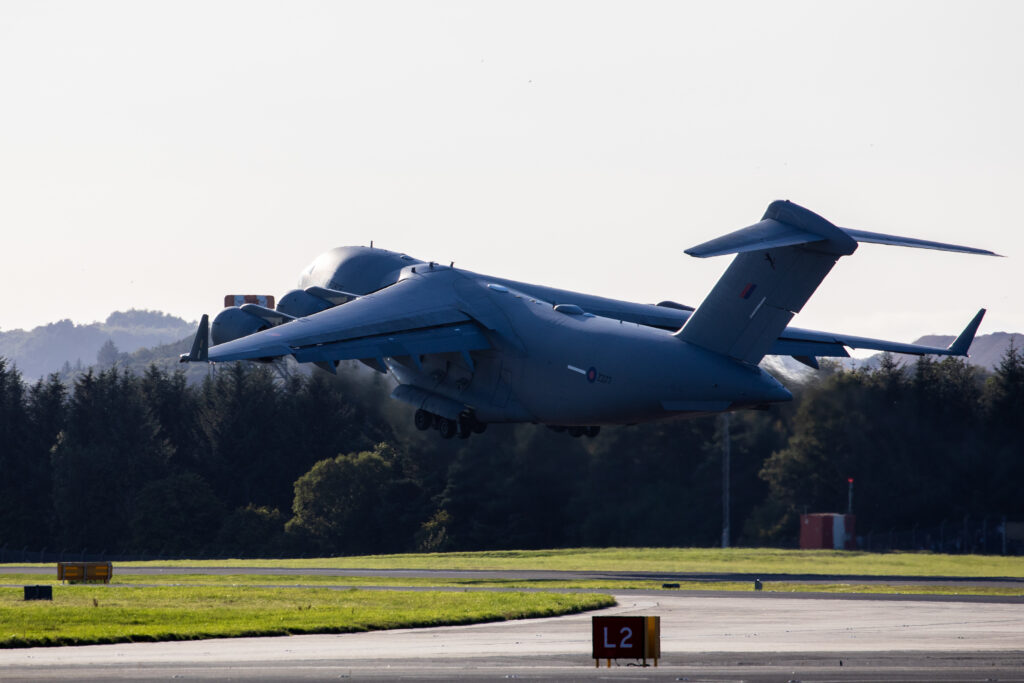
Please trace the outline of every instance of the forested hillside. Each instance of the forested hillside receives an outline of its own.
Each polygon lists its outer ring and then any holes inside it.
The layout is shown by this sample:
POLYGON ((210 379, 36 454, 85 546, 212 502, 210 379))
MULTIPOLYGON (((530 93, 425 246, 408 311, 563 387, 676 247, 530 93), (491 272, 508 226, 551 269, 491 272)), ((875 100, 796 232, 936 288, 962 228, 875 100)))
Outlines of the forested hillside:
POLYGON ((111 313, 104 322, 77 324, 68 319, 30 329, 0 331, 0 356, 18 368, 24 378, 32 382, 53 372, 69 374, 75 370, 82 370, 94 364, 108 367, 120 357, 143 348, 153 347, 181 340, 194 334, 197 325, 161 312, 144 310, 131 310, 111 313))
MULTIPOLYGON (((717 545, 721 527, 721 419, 709 418, 605 429, 594 439, 575 439, 536 425, 492 425, 483 435, 447 441, 413 430, 408 407, 387 400, 391 382, 375 374, 344 371, 337 377, 321 373, 283 377, 261 365, 226 364, 192 384, 182 372, 151 366, 138 373, 117 367, 81 373, 70 388, 56 376, 27 384, 6 360, 0 364, 0 548, 114 554, 250 556, 610 545, 717 545)), ((954 359, 902 367, 888 359, 876 370, 844 371, 832 365, 806 384, 793 403, 766 411, 737 413, 731 418, 733 541, 750 545, 793 544, 802 511, 846 511, 847 477, 855 477, 859 535, 974 521, 1024 520, 1024 360, 1012 346, 992 374, 954 359)), ((962 550, 984 550, 969 533, 957 542, 962 550)), ((936 540, 920 535, 919 547, 935 547, 936 540)))

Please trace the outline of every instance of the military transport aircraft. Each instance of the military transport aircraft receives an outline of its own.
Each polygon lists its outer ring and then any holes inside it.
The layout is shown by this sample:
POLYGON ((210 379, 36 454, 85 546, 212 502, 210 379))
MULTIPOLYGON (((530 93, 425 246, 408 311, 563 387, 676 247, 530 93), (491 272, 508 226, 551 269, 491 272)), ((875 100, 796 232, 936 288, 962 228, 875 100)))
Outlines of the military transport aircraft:
POLYGON ((788 390, 758 364, 767 355, 786 355, 816 369, 818 357, 849 356, 845 347, 915 354, 966 356, 985 311, 979 311, 949 348, 936 348, 787 327, 840 257, 854 253, 860 241, 996 256, 985 250, 838 227, 812 212, 786 200, 771 203, 760 222, 685 251, 695 257, 738 254, 708 296, 696 309, 669 301, 649 306, 483 275, 373 247, 341 247, 322 254, 301 274, 299 288, 284 294, 276 307, 247 302, 221 310, 211 325, 204 314, 190 353, 182 361, 271 361, 289 356, 334 372, 340 360, 357 359, 398 381, 391 397, 413 405, 418 429, 437 429, 445 439, 483 431, 488 423, 530 422, 593 437, 604 424, 625 424, 759 407, 793 398, 788 390))

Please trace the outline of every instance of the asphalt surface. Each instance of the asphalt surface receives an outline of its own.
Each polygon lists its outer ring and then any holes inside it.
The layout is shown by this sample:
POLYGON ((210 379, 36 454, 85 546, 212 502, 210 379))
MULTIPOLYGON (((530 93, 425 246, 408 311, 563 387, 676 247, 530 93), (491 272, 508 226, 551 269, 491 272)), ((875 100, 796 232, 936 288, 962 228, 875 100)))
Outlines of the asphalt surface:
MULTIPOLYGON (((829 594, 730 593, 696 594, 691 591, 613 591, 620 605, 598 612, 553 618, 464 626, 349 634, 0 650, 0 680, 157 680, 222 679, 259 681, 282 680, 575 680, 916 681, 1024 681, 1024 610, 1019 599, 984 601, 906 596, 898 601, 871 596, 855 598, 829 594), (591 658, 590 619, 593 614, 661 616, 662 657, 657 668, 623 660, 598 667, 591 658)), ((233 568, 204 570, 208 573, 278 573, 282 571, 233 568)), ((372 574, 386 576, 447 575, 418 571, 372 574)), ((587 573, 586 578, 624 578, 620 573, 587 573)), ((155 573, 183 573, 181 568, 144 568, 155 573)), ((526 578, 520 573, 501 572, 502 578, 526 578)), ((569 578, 566 574, 546 572, 544 578, 569 578)), ((850 577, 832 577, 828 582, 848 582, 850 577)), ((298 570, 298 574, 321 574, 315 570, 298 570)))

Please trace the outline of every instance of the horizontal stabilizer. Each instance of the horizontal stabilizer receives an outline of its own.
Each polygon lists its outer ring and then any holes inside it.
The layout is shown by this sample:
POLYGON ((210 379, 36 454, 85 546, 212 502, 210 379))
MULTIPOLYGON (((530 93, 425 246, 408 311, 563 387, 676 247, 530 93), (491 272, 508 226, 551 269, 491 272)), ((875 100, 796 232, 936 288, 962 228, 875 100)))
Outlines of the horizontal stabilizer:
POLYGON ((685 251, 687 255, 703 258, 779 247, 792 246, 821 240, 821 236, 773 221, 763 221, 752 226, 691 248, 685 251))
POLYGON ((842 228, 845 232, 858 242, 865 242, 896 246, 910 247, 993 256, 1002 256, 989 250, 913 238, 902 237, 854 229, 842 228))
POLYGON ((814 213, 789 201, 778 200, 771 203, 760 222, 686 250, 687 255, 703 258, 734 253, 740 253, 815 243, 818 249, 840 256, 851 254, 856 250, 856 242, 840 228, 814 213))
POLYGON ((689 255, 702 258, 798 245, 831 242, 831 249, 840 246, 843 250, 840 255, 852 254, 860 242, 994 256, 1000 255, 985 249, 835 226, 810 211, 788 201, 775 201, 769 207, 763 220, 758 223, 696 246, 684 251, 689 255))

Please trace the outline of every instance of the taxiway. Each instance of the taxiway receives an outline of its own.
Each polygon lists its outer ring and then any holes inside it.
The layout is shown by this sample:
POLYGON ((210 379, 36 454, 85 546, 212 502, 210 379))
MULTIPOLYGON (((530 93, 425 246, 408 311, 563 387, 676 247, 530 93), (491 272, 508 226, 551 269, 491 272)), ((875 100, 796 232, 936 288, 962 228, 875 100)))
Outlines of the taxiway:
POLYGON ((0 650, 0 680, 140 680, 173 679, 294 680, 358 679, 479 680, 519 679, 726 680, 774 681, 951 680, 1024 680, 1024 613, 1019 600, 993 601, 846 599, 827 596, 793 598, 782 594, 696 596, 687 592, 617 592, 618 606, 596 612, 562 617, 450 627, 344 634, 0 650), (660 615, 663 657, 656 668, 623 661, 596 668, 590 656, 590 618, 597 614, 660 615))

